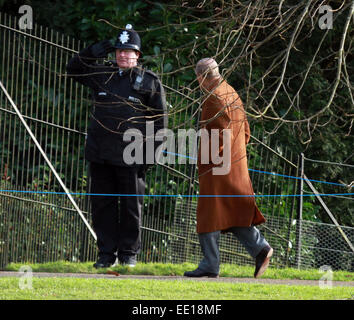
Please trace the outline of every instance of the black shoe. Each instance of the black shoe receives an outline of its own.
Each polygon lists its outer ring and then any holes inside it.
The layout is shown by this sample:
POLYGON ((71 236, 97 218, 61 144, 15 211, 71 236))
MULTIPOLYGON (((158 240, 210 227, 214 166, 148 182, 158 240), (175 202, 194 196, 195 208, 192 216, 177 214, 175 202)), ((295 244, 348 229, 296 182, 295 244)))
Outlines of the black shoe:
POLYGON ((95 264, 93 265, 95 269, 104 268, 114 267, 116 264, 116 260, 109 259, 105 258, 99 258, 95 264))
POLYGON ((188 271, 184 273, 184 276, 189 277, 202 277, 217 278, 218 276, 219 275, 215 273, 205 272, 197 268, 196 270, 192 271, 188 271))
POLYGON ((134 255, 130 256, 123 256, 119 258, 120 263, 123 265, 131 267, 135 267, 137 262, 136 256, 134 255))
POLYGON ((254 274, 254 277, 257 278, 261 276, 266 270, 269 264, 271 256, 273 255, 273 250, 271 247, 267 246, 268 247, 263 248, 256 258, 256 266, 254 274))

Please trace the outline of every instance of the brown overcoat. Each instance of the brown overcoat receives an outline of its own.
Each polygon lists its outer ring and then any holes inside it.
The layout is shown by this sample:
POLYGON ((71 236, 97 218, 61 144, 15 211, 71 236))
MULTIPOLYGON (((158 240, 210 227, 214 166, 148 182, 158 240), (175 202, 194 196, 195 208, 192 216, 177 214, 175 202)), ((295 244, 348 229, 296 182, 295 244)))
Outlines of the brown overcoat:
POLYGON ((210 88, 202 105, 202 111, 200 123, 200 128, 206 128, 209 133, 211 129, 219 129, 219 155, 223 156, 223 148, 222 129, 231 129, 231 168, 227 175, 214 175, 212 169, 219 165, 211 163, 211 147, 209 138, 209 149, 210 159, 208 164, 202 164, 201 157, 202 139, 199 147, 198 158, 198 167, 200 195, 212 195, 212 197, 199 197, 197 208, 197 233, 220 231, 226 232, 230 227, 247 227, 264 223, 265 219, 255 203, 255 198, 249 195, 255 195, 249 175, 246 153, 246 145, 250 139, 250 130, 246 115, 241 101, 237 93, 225 80, 220 83, 216 83, 210 88), (224 197, 226 195, 248 195, 247 197, 224 197), (223 197, 214 197, 221 194, 223 197))

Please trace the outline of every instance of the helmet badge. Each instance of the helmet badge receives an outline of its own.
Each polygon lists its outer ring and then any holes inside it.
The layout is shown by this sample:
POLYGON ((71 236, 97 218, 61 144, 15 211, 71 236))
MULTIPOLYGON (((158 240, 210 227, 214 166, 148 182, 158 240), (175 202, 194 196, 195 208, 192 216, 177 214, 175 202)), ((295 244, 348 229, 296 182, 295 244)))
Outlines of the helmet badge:
POLYGON ((121 34, 119 39, 122 44, 126 44, 124 43, 128 42, 129 38, 129 35, 127 31, 123 31, 121 34))

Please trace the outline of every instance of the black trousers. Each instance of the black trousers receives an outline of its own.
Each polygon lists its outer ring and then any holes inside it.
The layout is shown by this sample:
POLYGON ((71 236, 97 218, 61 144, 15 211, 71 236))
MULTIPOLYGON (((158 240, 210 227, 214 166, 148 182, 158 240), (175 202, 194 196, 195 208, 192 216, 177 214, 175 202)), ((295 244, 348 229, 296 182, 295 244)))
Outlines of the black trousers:
POLYGON ((94 163, 90 162, 91 186, 91 193, 100 194, 130 194, 134 196, 91 196, 93 228, 97 236, 97 240, 99 256, 111 260, 115 259, 115 252, 118 252, 118 257, 135 255, 139 252, 141 245, 141 216, 145 186, 144 175, 140 174, 137 168, 125 167, 120 167, 112 165, 94 163))

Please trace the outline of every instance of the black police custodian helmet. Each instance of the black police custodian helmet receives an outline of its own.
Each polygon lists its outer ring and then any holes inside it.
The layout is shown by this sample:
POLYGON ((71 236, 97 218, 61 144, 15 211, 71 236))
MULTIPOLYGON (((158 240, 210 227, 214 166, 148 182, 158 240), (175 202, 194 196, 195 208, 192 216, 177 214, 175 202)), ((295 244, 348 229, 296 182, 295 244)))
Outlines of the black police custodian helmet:
POLYGON ((141 40, 137 32, 133 30, 133 29, 132 25, 128 24, 127 24, 125 28, 126 29, 122 31, 118 34, 117 39, 115 43, 114 48, 119 49, 132 49, 137 51, 141 53, 140 49, 141 47, 141 40))

